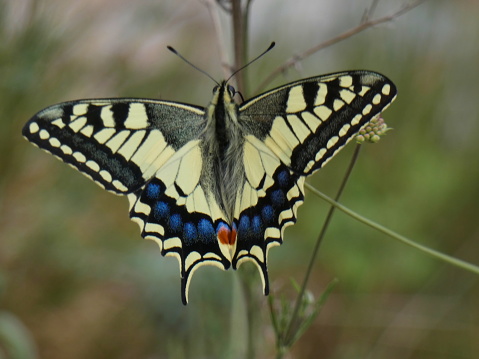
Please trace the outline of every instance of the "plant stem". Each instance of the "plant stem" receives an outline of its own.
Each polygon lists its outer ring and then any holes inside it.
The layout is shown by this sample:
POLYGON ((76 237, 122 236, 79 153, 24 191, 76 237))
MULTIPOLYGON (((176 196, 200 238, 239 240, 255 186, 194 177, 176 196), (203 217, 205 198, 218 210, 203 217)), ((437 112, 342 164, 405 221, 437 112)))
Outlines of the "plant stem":
POLYGON ((306 184, 309 190, 310 190, 318 196, 331 204, 339 210, 345 213, 355 219, 399 241, 405 244, 446 262, 450 264, 468 271, 479 275, 479 266, 474 265, 451 256, 445 254, 415 242, 383 226, 378 223, 364 217, 355 212, 322 193, 310 185, 306 184))
MULTIPOLYGON (((292 338, 294 338, 299 311, 307 286, 319 249, 335 210, 335 206, 333 204, 330 208, 314 247, 304 279, 299 293, 296 299, 294 310, 284 337, 284 343, 289 344, 292 338)), ((341 184, 335 197, 335 201, 338 201, 342 194, 349 179, 360 152, 361 146, 358 144, 355 149, 348 167, 346 171, 341 184)))
MULTIPOLYGON (((241 67, 245 62, 247 55, 246 51, 247 47, 248 33, 247 29, 250 1, 248 0, 246 6, 242 6, 242 0, 231 0, 232 10, 231 14, 232 18, 234 51, 234 60, 233 71, 241 67)), ((252 290, 252 277, 250 268, 244 268, 243 272, 239 274, 245 301, 247 320, 247 342, 246 357, 253 359, 256 357, 255 345, 256 343, 256 332, 257 324, 259 319, 258 312, 259 305, 255 296, 252 290)), ((236 74, 236 86, 238 91, 245 94, 246 72, 244 69, 236 74)))

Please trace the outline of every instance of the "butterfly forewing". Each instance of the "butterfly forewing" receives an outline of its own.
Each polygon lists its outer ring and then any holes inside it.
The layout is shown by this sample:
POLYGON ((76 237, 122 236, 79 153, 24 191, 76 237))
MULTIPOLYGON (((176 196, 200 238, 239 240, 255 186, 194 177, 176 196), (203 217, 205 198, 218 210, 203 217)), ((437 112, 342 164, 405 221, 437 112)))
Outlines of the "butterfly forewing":
POLYGON ((106 189, 120 195, 128 195, 131 219, 139 224, 142 236, 157 241, 163 255, 175 256, 179 261, 182 280, 182 300, 186 305, 191 274, 201 265, 213 265, 223 269, 236 268, 244 261, 253 261, 260 270, 266 295, 269 290, 267 267, 267 252, 270 247, 281 244, 284 229, 296 221, 297 209, 304 200, 304 178, 319 169, 364 126, 388 106, 396 95, 396 88, 387 78, 376 73, 364 71, 350 71, 301 80, 264 93, 238 106, 233 101, 229 85, 225 82, 215 90, 213 100, 207 108, 180 103, 145 99, 96 99, 67 102, 49 107, 35 115, 24 127, 23 134, 28 140, 74 167, 106 189))
POLYGON ((202 109, 192 106, 160 101, 131 99, 94 99, 68 102, 46 108, 31 119, 24 127, 23 134, 28 140, 71 165, 106 189, 118 194, 125 194, 139 189, 176 151, 195 136, 204 124, 202 109), (179 121, 170 121, 176 117, 179 121))
POLYGON ((364 71, 351 71, 304 79, 275 89, 253 98, 240 106, 241 118, 254 135, 260 139, 288 166, 296 173, 308 176, 320 168, 366 124, 388 106, 396 96, 396 88, 392 82, 380 74, 364 71))

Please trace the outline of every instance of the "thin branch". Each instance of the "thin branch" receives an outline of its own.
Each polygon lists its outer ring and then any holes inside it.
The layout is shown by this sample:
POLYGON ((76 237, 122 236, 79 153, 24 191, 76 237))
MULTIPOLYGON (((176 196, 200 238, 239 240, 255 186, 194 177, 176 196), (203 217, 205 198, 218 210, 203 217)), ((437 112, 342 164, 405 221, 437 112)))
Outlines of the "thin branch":
POLYGON ((269 76, 257 87, 254 93, 258 93, 259 90, 263 89, 276 77, 288 69, 297 65, 297 63, 317 52, 323 49, 342 41, 379 24, 391 21, 413 9, 428 0, 416 0, 405 5, 397 11, 389 15, 375 19, 368 19, 368 12, 361 23, 357 26, 351 29, 346 31, 339 35, 315 46, 301 53, 294 56, 288 60, 282 65, 273 70, 269 76))

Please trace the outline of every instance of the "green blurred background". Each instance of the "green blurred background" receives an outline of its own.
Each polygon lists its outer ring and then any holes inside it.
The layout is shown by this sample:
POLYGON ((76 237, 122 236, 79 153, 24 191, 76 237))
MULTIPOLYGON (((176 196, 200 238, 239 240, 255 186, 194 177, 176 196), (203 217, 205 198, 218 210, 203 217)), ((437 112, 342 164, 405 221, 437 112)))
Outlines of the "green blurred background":
MULTIPOLYGON (((240 308, 236 304, 238 273, 203 267, 195 274, 190 290, 190 305, 181 305, 177 259, 161 257, 156 243, 142 240, 137 226, 128 219, 127 200, 105 192, 83 176, 21 139, 21 127, 31 116, 48 105, 72 99, 99 97, 138 97, 161 98, 206 105, 210 99, 213 82, 165 50, 171 44, 188 59, 220 80, 223 75, 212 19, 202 1, 105 0, 101 1, 0 1, 0 358, 192 358, 241 357, 244 340, 240 308)), ((397 84, 399 97, 383 116, 393 130, 376 145, 366 145, 341 202, 356 211, 420 243, 479 265, 479 1, 428 1, 391 22, 370 29, 310 57, 280 77, 271 86, 314 75, 349 69, 371 69, 385 74, 397 84)), ((342 214, 337 212, 320 252, 309 288, 316 297, 334 277, 340 280, 313 326, 294 347, 290 358, 479 358, 479 277, 455 268, 388 238, 342 214)), ((275 68, 294 55, 357 25, 371 1, 355 0, 257 0, 252 2, 249 45, 250 59, 274 40, 278 47, 248 69, 250 88, 254 88, 275 68)), ((286 230, 284 246, 270 250, 269 263, 273 293, 290 293, 290 278, 300 282, 328 205, 307 192, 305 204, 300 208, 298 225, 286 230)), ((350 146, 308 181, 327 194, 334 194, 355 146, 350 146)), ((274 337, 259 280, 253 288, 258 300, 257 357, 274 357, 274 337)), ((396 12, 406 1, 379 1, 374 17, 396 12)), ((228 16, 220 16, 225 43, 231 45, 228 16)))

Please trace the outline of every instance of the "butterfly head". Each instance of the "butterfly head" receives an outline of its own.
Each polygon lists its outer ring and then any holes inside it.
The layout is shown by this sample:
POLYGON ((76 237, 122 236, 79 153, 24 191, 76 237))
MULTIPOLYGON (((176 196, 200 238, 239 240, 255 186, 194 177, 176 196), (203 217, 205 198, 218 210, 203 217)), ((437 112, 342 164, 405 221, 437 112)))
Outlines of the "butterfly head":
POLYGON ((212 93, 213 91, 213 95, 218 92, 223 92, 228 93, 228 95, 232 98, 238 93, 235 88, 234 86, 228 84, 227 81, 223 81, 222 83, 215 86, 214 87, 212 93))

